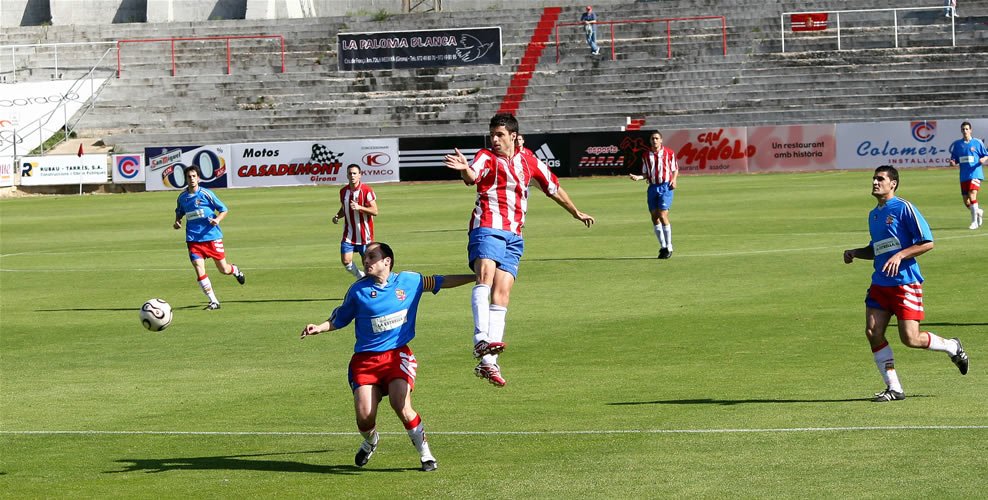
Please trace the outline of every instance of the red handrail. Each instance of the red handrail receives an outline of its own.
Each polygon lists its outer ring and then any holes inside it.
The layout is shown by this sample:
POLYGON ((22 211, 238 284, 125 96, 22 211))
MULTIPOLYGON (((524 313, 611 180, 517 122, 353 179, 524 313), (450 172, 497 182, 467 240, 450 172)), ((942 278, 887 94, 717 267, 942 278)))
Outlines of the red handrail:
POLYGON ((175 41, 184 41, 225 40, 226 44, 226 50, 227 74, 232 74, 230 40, 237 39, 265 39, 274 38, 280 40, 281 63, 281 72, 285 73, 285 41, 283 35, 228 35, 224 36, 186 37, 155 38, 147 39, 126 39, 117 41, 117 79, 122 74, 121 52, 124 43, 132 43, 170 42, 171 50, 172 77, 177 75, 177 69, 175 55, 175 41))
MULTIPOLYGON (((611 60, 616 60, 614 30, 614 24, 621 24, 650 23, 662 22, 666 22, 667 52, 667 58, 672 58, 671 41, 671 23, 675 21, 694 21, 716 19, 721 20, 722 42, 723 55, 727 56, 727 43, 726 20, 725 16, 693 16, 689 17, 665 18, 640 19, 605 21, 597 21, 596 24, 601 25, 605 24, 610 25, 611 60)), ((583 26, 584 22, 569 22, 555 24, 556 56, 556 62, 560 63, 559 38, 559 27, 564 26, 583 26)))

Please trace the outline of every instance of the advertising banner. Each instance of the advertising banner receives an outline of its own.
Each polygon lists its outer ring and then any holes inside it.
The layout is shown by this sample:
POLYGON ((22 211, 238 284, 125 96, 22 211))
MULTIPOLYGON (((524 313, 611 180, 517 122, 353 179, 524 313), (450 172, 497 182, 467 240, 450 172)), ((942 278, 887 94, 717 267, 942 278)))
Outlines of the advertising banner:
POLYGON ((148 191, 173 190, 186 188, 185 173, 186 167, 190 165, 198 165, 202 173, 201 185, 210 189, 228 187, 227 170, 230 163, 229 153, 230 145, 208 145, 204 146, 177 146, 151 147, 145 148, 145 186, 148 191))
POLYGON ((80 184, 102 184, 108 181, 107 154, 85 154, 81 156, 75 155, 51 155, 40 157, 21 157, 20 164, 21 186, 80 184))
MULTIPOLYGON (((961 138, 960 124, 966 120, 956 119, 945 120, 921 120, 911 121, 838 124, 836 128, 837 136, 837 167, 843 169, 873 169, 883 165, 890 164, 898 168, 919 167, 944 167, 949 165, 949 147, 956 140, 961 138)), ((971 122, 975 137, 984 137, 988 132, 988 119, 974 119, 966 121, 971 122)))
POLYGON ((93 89, 99 89, 105 79, 96 78, 81 85, 74 81, 38 81, 3 84, 3 91, 0 95, 0 154, 13 156, 15 142, 18 155, 24 155, 38 147, 55 133, 64 127, 66 118, 70 118, 90 99, 93 89), (65 109, 59 109, 64 104, 65 109))
MULTIPOLYGON (((443 160, 445 155, 453 154, 456 148, 465 156, 468 162, 472 162, 477 152, 483 148, 489 148, 489 137, 478 135, 476 136, 409 138, 400 138, 401 181, 432 180, 457 180, 462 178, 458 172, 446 167, 443 160)), ((556 176, 570 176, 569 134, 523 134, 525 141, 524 146, 532 151, 533 155, 545 163, 556 176)))
POLYGON ((399 138, 399 151, 401 167, 400 181, 439 180, 456 180, 461 178, 460 174, 456 171, 446 167, 443 162, 444 155, 454 154, 454 149, 459 149, 470 163, 473 159, 474 155, 485 146, 485 136, 477 135, 473 136, 409 138, 399 138))
POLYGON ((486 65, 501 65, 501 27, 477 27, 473 28, 359 33, 338 33, 339 70, 346 71, 486 65))
POLYGON ((0 156, 0 187, 9 187, 14 185, 14 158, 11 156, 0 156))
POLYGON ((347 184, 346 169, 350 164, 358 164, 362 170, 362 182, 370 183, 383 182, 397 182, 399 178, 399 162, 398 139, 394 138, 375 139, 308 141, 238 144, 231 145, 232 168, 230 174, 230 187, 244 187, 347 184))
POLYGON ((144 164, 144 158, 142 154, 114 154, 111 161, 113 166, 112 175, 112 179, 114 184, 133 183, 137 183, 144 184, 146 178, 144 164))
POLYGON ((641 154, 648 149, 647 139, 649 132, 627 132, 578 133, 570 134, 569 155, 574 175, 617 175, 626 174, 641 167, 641 154))
POLYGON ((747 142, 749 147, 754 148, 754 155, 748 159, 748 172, 780 172, 829 170, 837 168, 836 155, 836 126, 832 124, 815 125, 770 126, 754 127, 747 127, 747 142))
POLYGON ((747 143, 747 130, 743 127, 735 128, 717 128, 662 131, 663 137, 663 144, 677 152, 677 160, 680 174, 710 174, 743 173, 747 172, 748 159, 755 155, 757 149, 747 143))

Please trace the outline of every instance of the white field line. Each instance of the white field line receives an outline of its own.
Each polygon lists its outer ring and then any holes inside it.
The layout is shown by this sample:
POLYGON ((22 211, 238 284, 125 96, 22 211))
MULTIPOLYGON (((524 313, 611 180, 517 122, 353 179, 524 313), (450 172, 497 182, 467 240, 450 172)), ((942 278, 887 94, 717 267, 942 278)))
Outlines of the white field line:
MULTIPOLYGON (((857 246, 854 244, 780 249, 751 250, 732 252, 715 252, 684 254, 677 254, 677 258, 735 257, 749 255, 780 254, 806 252, 810 251, 841 250, 857 246)), ((99 268, 31 269, 0 268, 0 272, 56 273, 61 272, 124 272, 128 273, 139 272, 170 272, 188 270, 187 265, 179 268, 117 268, 103 269, 99 268)), ((72 255, 76 256, 88 253, 98 253, 102 254, 115 253, 144 252, 135 250, 114 251, 109 250, 97 252, 81 252, 73 253, 65 252, 0 254, 0 259, 20 255, 43 256, 72 255)), ((245 270, 285 270, 326 269, 334 266, 258 266, 244 267, 245 270)), ((980 232, 976 234, 968 234, 938 238, 936 241, 941 241, 968 238, 988 237, 988 232, 980 232)), ((439 265, 434 263, 412 263, 404 266, 408 269, 426 268, 439 265)), ((628 260, 628 258, 618 258, 610 257, 609 260, 628 260)), ((556 258, 553 260, 567 260, 564 258, 556 258)))
MULTIPOLYGON (((864 431, 941 431, 988 430, 988 425, 904 425, 902 426, 861 426, 827 427, 764 428, 684 429, 579 430, 540 431, 429 431, 429 435, 482 436, 562 436, 585 435, 712 434, 777 433, 859 432, 864 431)), ((252 431, 112 431, 90 430, 16 430, 8 431, 0 430, 0 435, 22 436, 27 435, 78 435, 87 436, 110 435, 155 435, 178 436, 298 436, 307 437, 330 436, 352 436, 358 433, 354 432, 252 431)), ((405 435, 405 432, 380 432, 384 435, 405 435)))

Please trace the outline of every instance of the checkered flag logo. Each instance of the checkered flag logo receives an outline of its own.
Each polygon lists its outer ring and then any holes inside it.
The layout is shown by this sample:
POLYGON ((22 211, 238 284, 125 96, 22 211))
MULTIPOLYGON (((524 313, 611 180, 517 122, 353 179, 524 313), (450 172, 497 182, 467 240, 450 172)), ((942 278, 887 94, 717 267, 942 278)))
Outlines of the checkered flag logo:
POLYGON ((344 153, 335 153, 330 150, 323 144, 313 143, 312 148, 311 161, 315 163, 328 164, 337 163, 344 153))

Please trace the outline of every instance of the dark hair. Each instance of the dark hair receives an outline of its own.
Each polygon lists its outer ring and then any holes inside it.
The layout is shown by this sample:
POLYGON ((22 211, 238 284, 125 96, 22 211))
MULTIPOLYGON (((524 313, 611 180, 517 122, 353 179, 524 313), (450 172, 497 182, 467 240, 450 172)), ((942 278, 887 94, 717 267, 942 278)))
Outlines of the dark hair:
POLYGON ((370 251, 374 248, 378 248, 381 250, 382 256, 391 259, 391 265, 389 266, 389 270, 393 269, 394 264, 395 262, 394 253, 392 249, 388 244, 380 242, 375 241, 368 244, 365 250, 365 253, 370 251))
POLYGON ((507 113, 503 113, 501 114, 496 114, 491 118, 489 128, 493 129, 500 126, 504 126, 509 133, 518 133, 519 129, 518 122, 514 115, 507 113))
POLYGON ((663 137, 662 133, 658 130, 653 130, 650 134, 650 138, 651 136, 651 135, 655 135, 657 134, 661 138, 663 137))
POLYGON ((353 164, 349 164, 346 169, 347 173, 351 168, 355 168, 359 171, 358 172, 362 173, 362 169, 361 168, 358 164, 352 163, 353 164))
POLYGON ((964 121, 961 125, 961 127, 962 129, 965 125, 973 129, 972 123, 968 121, 964 121))
POLYGON ((896 191, 899 184, 899 175, 897 169, 891 165, 883 165, 875 169, 875 174, 882 172, 886 173, 891 181, 895 181, 896 185, 893 189, 893 191, 896 191))
POLYGON ((200 167, 196 165, 191 165, 186 167, 183 176, 187 177, 189 172, 192 171, 196 172, 198 177, 200 178, 202 177, 202 173, 200 167))

